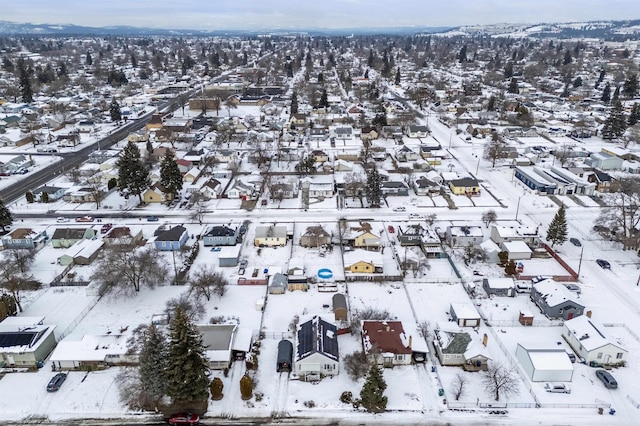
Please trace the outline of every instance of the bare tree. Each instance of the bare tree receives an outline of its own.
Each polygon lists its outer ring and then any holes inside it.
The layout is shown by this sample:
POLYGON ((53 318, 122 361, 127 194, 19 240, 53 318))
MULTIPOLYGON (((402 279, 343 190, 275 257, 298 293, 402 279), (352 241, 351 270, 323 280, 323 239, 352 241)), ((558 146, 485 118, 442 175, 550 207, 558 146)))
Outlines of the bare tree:
POLYGON ((453 393, 456 401, 457 401, 464 395, 466 386, 469 382, 469 379, 462 373, 457 373, 453 380, 452 379, 451 388, 453 393))
POLYGON ((237 105, 235 101, 231 96, 224 101, 224 105, 228 112, 229 117, 231 117, 231 110, 237 108, 237 105))
POLYGON ((366 176, 360 173, 354 172, 353 173, 347 174, 344 179, 344 183, 343 187, 345 192, 345 195, 350 196, 355 200, 356 197, 362 199, 363 194, 366 187, 366 176))
POLYGON ((190 297, 189 293, 184 293, 176 298, 167 301, 165 311, 168 315, 172 315, 178 309, 182 309, 192 322, 198 322, 203 316, 205 312, 205 307, 202 301, 198 298, 194 298, 190 297))
POLYGON ((150 248, 133 248, 126 246, 113 245, 105 249, 97 261, 95 270, 92 279, 106 287, 107 291, 118 291, 129 295, 139 292, 142 286, 153 287, 164 284, 168 275, 168 270, 160 257, 150 248))
POLYGON ((343 356, 343 365, 345 370, 349 376, 352 380, 356 381, 366 376, 368 372, 370 367, 370 363, 364 351, 359 351, 343 356))
POLYGON ((497 132, 493 132, 491 140, 487 144, 484 151, 483 158, 487 160, 492 161, 492 167, 495 167, 496 160, 504 157, 506 150, 506 145, 501 139, 497 132))
POLYGON ((491 223, 495 223, 497 219, 497 213, 492 209, 483 213, 481 221, 486 225, 484 226, 488 228, 491 223))
POLYGON ((198 297, 205 297, 207 301, 210 301, 213 295, 220 297, 223 296, 229 283, 225 276, 219 272, 214 270, 212 266, 202 265, 192 273, 189 279, 190 291, 194 293, 198 297))
POLYGON ((499 401, 501 395, 507 397, 511 395, 517 395, 519 392, 519 386, 517 373, 514 368, 503 363, 498 363, 494 364, 490 364, 487 371, 483 371, 483 383, 488 391, 493 395, 496 401, 499 401))
POLYGON ((25 249, 10 249, 4 253, 0 262, 0 286, 9 292, 13 297, 20 312, 24 312, 21 302, 23 291, 36 290, 40 288, 42 284, 33 277, 28 271, 33 259, 35 253, 31 250, 25 249))
POLYGON ((205 215, 207 211, 207 204, 204 199, 204 195, 199 192, 195 192, 191 194, 190 201, 192 205, 190 212, 191 212, 190 217, 191 220, 198 221, 201 225, 205 215))
POLYGON ((637 230, 640 225, 640 178, 634 177, 624 177, 615 181, 610 194, 602 194, 607 207, 604 207, 600 215, 595 221, 600 230, 598 231, 604 238, 622 243, 624 249, 637 249, 640 245, 640 234, 637 230))

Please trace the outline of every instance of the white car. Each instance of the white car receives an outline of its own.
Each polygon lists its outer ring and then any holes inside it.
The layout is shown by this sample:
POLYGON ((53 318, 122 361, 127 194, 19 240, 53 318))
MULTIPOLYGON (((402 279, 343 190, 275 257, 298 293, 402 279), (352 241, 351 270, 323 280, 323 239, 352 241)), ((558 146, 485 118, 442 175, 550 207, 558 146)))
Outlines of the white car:
POLYGON ((410 219, 415 219, 422 220, 426 218, 423 215, 415 213, 411 213, 409 216, 410 219))
POLYGON ((58 217, 56 220, 56 222, 60 223, 64 223, 69 222, 70 219, 65 217, 58 217))
POLYGON ((554 393, 564 393, 568 394, 572 393, 570 388, 567 384, 563 383, 546 383, 544 387, 544 388, 547 392, 554 393))

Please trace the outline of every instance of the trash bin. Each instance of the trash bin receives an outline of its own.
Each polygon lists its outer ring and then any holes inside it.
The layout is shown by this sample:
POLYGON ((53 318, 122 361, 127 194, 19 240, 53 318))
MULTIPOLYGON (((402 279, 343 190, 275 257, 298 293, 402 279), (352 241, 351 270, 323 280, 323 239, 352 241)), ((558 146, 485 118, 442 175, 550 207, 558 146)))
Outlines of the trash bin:
POLYGON ((614 415, 616 411, 614 408, 610 408, 609 413, 610 415, 614 415))
POLYGON ((438 394, 440 395, 438 396, 443 396, 444 394, 444 389, 440 388, 438 394))
POLYGON ((431 367, 431 372, 435 372, 436 371, 436 367, 434 366, 431 367))
POLYGON ((603 409, 604 408, 600 407, 598 409, 598 414, 601 415, 603 414, 603 409))

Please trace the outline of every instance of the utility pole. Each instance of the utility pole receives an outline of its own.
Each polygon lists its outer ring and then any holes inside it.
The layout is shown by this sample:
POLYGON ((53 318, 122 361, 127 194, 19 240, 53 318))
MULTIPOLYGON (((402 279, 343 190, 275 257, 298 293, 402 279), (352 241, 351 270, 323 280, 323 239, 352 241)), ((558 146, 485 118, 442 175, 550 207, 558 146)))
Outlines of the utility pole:
MULTIPOLYGON (((579 260, 579 264, 577 273, 578 277, 578 281, 580 279, 580 275, 581 267, 583 256, 584 246, 582 246, 581 251, 580 257, 579 260)), ((639 284, 640 282, 640 276, 639 278, 639 284)))
POLYGON ((523 196, 519 196, 518 199, 516 213, 515 218, 516 222, 518 220, 518 216, 519 212, 520 201, 522 197, 523 196))

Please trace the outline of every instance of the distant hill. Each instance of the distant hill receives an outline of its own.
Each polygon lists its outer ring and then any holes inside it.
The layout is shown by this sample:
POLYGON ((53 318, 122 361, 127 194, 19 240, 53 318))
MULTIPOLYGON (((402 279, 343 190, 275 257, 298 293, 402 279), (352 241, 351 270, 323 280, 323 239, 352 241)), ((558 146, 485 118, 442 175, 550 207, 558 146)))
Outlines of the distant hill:
POLYGON ((269 29, 243 30, 221 30, 211 31, 187 29, 163 29, 125 26, 97 27, 80 26, 71 24, 46 24, 18 23, 0 20, 0 35, 30 35, 34 36, 43 35, 114 35, 137 36, 153 35, 164 36, 193 36, 271 34, 286 35, 300 34, 335 35, 366 34, 393 34, 404 35, 422 33, 444 32, 449 30, 453 27, 427 27, 351 28, 336 29, 322 28, 312 28, 304 30, 269 29))

